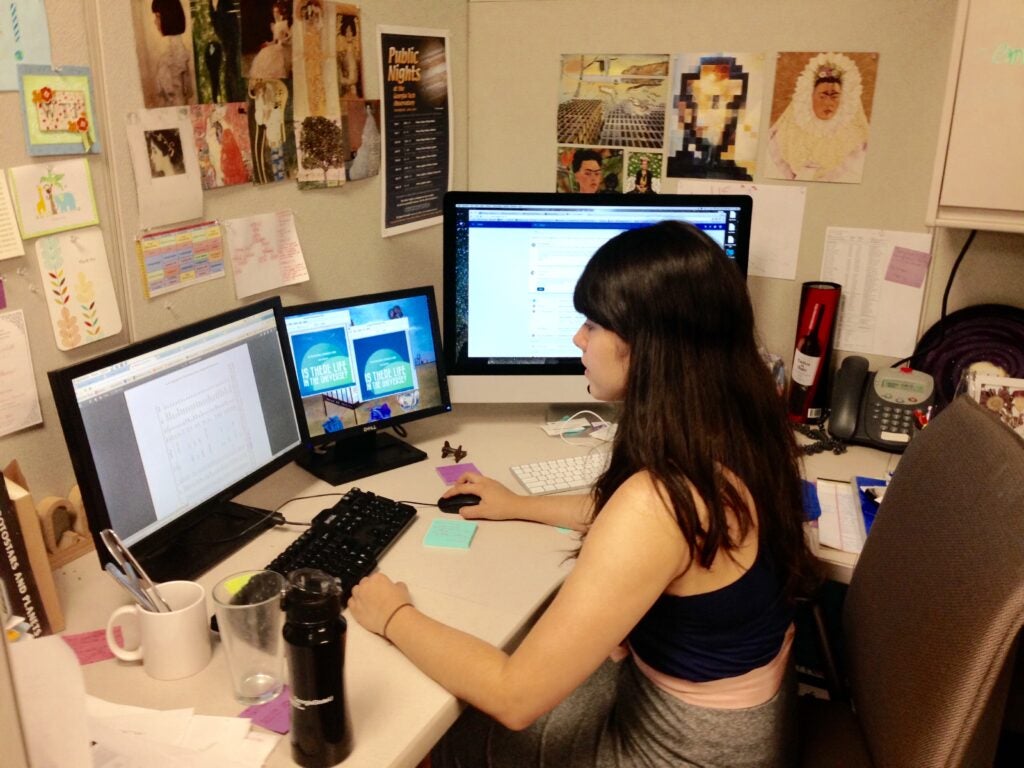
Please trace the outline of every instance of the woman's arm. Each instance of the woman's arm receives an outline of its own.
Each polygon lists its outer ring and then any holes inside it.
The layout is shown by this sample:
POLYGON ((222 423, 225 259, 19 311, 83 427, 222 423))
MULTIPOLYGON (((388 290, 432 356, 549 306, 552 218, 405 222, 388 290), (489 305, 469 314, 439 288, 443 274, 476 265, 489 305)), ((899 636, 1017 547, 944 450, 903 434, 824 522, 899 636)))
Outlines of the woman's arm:
POLYGON ((514 493, 499 482, 474 472, 467 472, 445 492, 444 497, 465 493, 478 495, 482 499, 478 505, 464 507, 461 511, 462 516, 468 519, 514 520, 526 520, 581 531, 587 531, 592 507, 591 496, 582 494, 541 496, 526 496, 514 493))
POLYGON ((412 599, 408 590, 379 573, 366 578, 355 588, 349 606, 356 619, 365 627, 379 634, 387 622, 387 638, 421 669, 449 691, 513 729, 524 728, 567 697, 610 655, 688 561, 688 551, 676 524, 645 473, 632 478, 619 489, 591 527, 574 568, 553 601, 511 656, 472 636, 431 619, 412 607, 398 607, 412 599))

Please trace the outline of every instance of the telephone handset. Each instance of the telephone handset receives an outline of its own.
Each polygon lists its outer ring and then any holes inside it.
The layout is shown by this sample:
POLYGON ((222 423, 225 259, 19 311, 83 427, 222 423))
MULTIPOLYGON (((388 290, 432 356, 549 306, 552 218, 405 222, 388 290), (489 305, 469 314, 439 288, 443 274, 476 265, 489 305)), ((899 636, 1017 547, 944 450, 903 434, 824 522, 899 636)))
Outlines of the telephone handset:
POLYGON ((836 377, 832 397, 828 429, 833 436, 850 442, 901 453, 915 432, 914 411, 927 409, 934 401, 934 380, 926 373, 908 368, 887 368, 874 372, 869 372, 866 358, 859 356, 848 356, 842 363, 836 377))

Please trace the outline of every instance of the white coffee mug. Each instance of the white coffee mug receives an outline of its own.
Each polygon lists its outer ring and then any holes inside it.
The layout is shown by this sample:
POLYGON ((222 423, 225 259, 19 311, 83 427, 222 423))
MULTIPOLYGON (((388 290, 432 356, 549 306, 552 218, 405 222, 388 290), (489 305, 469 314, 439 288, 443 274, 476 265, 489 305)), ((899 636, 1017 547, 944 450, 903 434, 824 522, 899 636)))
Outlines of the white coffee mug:
POLYGON ((157 585, 160 594, 171 608, 171 612, 150 612, 134 604, 120 607, 111 614, 106 627, 106 639, 111 652, 119 659, 126 661, 142 661, 145 671, 154 679, 171 680, 188 677, 201 671, 211 659, 212 649, 207 613, 204 586, 192 581, 171 581, 157 585), (122 622, 134 622, 139 630, 133 635, 139 638, 139 645, 132 649, 121 648, 115 637, 114 628, 122 622))

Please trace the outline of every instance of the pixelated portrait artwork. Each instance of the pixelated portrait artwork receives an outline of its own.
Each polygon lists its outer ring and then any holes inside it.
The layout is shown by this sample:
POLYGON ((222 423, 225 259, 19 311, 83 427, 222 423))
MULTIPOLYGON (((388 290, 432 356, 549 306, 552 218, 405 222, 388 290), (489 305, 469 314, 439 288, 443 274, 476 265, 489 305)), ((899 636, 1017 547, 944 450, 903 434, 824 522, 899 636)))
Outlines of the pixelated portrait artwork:
POLYGON ((718 179, 752 180, 756 169, 764 58, 764 54, 710 54, 682 54, 674 57, 671 80, 673 87, 667 172, 667 176, 718 179))
POLYGON ((778 54, 768 142, 767 177, 792 180, 851 183, 860 183, 867 152, 871 112, 879 58, 877 53, 786 52, 778 54))
POLYGON ((557 123, 557 143, 660 149, 664 143, 664 116, 668 90, 669 56, 663 55, 565 54, 561 61, 561 79, 557 123))

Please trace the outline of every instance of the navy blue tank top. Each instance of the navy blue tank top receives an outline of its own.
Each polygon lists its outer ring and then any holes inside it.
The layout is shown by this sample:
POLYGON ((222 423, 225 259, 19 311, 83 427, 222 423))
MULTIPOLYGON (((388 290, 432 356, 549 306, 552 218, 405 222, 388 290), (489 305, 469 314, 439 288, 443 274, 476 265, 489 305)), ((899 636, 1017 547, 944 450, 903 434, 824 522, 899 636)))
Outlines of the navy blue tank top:
POLYGON ((738 676, 770 662, 780 651, 785 633, 793 618, 794 608, 782 593, 782 583, 768 555, 760 550, 752 567, 733 583, 712 592, 685 596, 662 594, 628 636, 633 651, 641 660, 657 671, 692 682, 703 682, 738 676))

